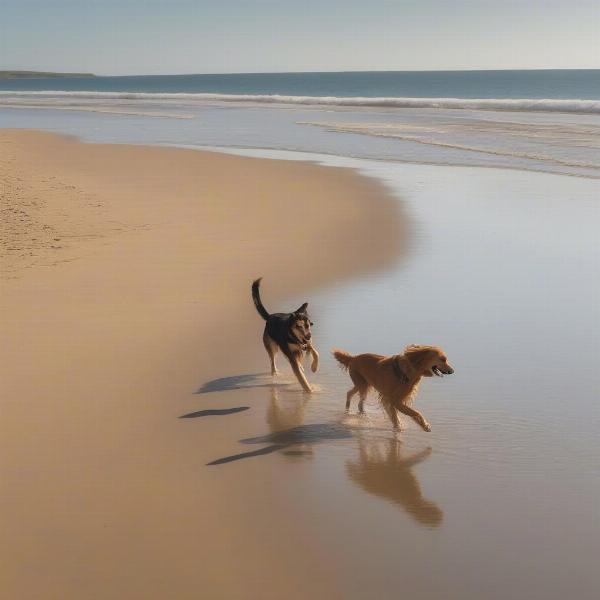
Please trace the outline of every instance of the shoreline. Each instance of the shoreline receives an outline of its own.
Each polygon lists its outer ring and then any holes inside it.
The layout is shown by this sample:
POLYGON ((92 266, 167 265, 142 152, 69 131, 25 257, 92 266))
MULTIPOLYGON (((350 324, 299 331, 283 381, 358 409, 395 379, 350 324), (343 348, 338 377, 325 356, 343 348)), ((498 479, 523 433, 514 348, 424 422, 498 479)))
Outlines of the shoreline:
MULTIPOLYGON (((285 539, 265 542, 263 533, 279 515, 284 523, 291 500, 284 489, 269 488, 270 474, 250 468, 213 471, 204 464, 230 452, 233 441, 245 437, 263 416, 260 410, 246 410, 234 419, 209 423, 176 419, 205 406, 194 393, 209 379, 265 370, 259 320, 249 300, 249 282, 263 275, 265 302, 270 308, 307 298, 319 286, 391 264, 403 251, 407 227, 399 205, 383 186, 350 170, 297 162, 246 158, 186 149, 82 143, 72 138, 43 132, 1 130, 0 174, 7 190, 2 209, 18 209, 5 224, 2 264, 2 377, 4 384, 2 470, 7 493, 2 506, 7 551, 3 558, 3 578, 11 595, 79 597, 93 589, 100 598, 114 594, 124 597, 197 597, 196 579, 201 573, 203 593, 216 597, 246 597, 253 588, 265 597, 277 597, 292 584, 302 598, 303 576, 285 539), (259 579, 269 573, 274 581, 266 593, 259 579), (239 575, 228 577, 228 562, 234 559, 239 575)), ((219 392, 219 407, 240 402, 232 392, 219 392)), ((305 569, 312 572, 325 557, 305 556, 305 569)), ((248 389, 243 402, 257 409, 259 398, 248 389)))
MULTIPOLYGON (((311 157, 323 156, 351 161, 361 161, 390 164, 467 169, 486 169, 572 177, 580 179, 600 180, 600 175, 593 173, 560 171, 544 168, 521 165, 450 162, 432 160, 411 160, 407 158, 367 156, 358 156, 323 150, 310 150, 253 146, 208 144, 197 145, 188 143, 136 141, 115 141, 97 140, 85 136, 82 132, 72 133, 41 128, 31 128, 7 127, 0 131, 32 131, 76 139, 82 143, 92 144, 162 148, 172 148, 192 150, 202 152, 208 152, 256 157, 257 153, 274 154, 306 155, 306 158, 299 159, 291 158, 283 158, 283 160, 299 160, 319 164, 323 164, 311 157)), ((69 112, 95 114, 100 116, 139 117, 162 120, 192 121, 197 118, 192 114, 186 114, 139 112, 114 109, 59 107, 52 108, 24 106, 20 107, 4 105, 0 107, 20 111, 26 110, 41 111, 56 110, 60 112, 69 112)), ((556 165, 577 169, 595 169, 597 165, 550 159, 540 159, 556 165)), ((467 148, 462 150, 473 153, 514 159, 515 155, 467 148)), ((353 134, 376 138, 391 139, 396 138, 378 135, 362 134, 353 134)), ((435 146, 444 147, 444 145, 412 141, 423 146, 435 146)), ((527 157, 527 160, 539 160, 535 157, 527 157)), ((345 107, 340 107, 339 111, 344 112, 345 107)), ((551 114, 570 114, 557 112, 551 114)), ((259 158, 274 158, 268 156, 259 158)))
MULTIPOLYGON (((152 146, 195 150, 270 160, 283 160, 303 162, 331 167, 319 157, 333 160, 338 159, 344 161, 374 163, 446 168, 451 169, 465 169, 511 171, 562 177, 574 177, 580 179, 599 180, 600 176, 594 176, 589 174, 556 172, 530 168, 499 165, 460 164, 404 160, 389 158, 368 158, 349 156, 333 153, 304 151, 300 150, 243 147, 239 146, 195 146, 188 144, 175 144, 167 143, 152 145, 152 146), (293 158, 297 155, 302 158, 293 158)), ((357 165, 343 165, 344 168, 359 170, 361 166, 357 165)), ((98 143, 90 140, 84 143, 98 143)))

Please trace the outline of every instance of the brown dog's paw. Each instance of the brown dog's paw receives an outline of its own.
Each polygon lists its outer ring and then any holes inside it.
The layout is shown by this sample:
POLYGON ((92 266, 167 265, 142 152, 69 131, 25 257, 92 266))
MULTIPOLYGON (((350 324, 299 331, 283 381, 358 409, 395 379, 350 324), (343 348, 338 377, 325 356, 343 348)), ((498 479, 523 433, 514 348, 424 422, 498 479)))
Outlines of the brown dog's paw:
POLYGON ((431 426, 428 422, 424 422, 423 427, 424 431, 429 432, 432 430, 431 426))

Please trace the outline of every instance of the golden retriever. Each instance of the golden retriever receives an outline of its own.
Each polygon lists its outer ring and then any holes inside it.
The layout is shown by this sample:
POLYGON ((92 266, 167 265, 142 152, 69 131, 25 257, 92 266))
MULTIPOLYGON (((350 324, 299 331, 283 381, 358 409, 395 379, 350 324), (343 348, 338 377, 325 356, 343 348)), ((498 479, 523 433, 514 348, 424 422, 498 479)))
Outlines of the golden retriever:
POLYGON ((359 411, 363 412, 364 401, 371 387, 377 390, 383 407, 392 422, 395 429, 399 429, 399 412, 410 417, 425 431, 431 431, 431 426, 421 414, 410 406, 415 395, 422 377, 441 376, 454 373, 453 368, 449 365, 444 351, 440 347, 412 345, 406 348, 404 353, 388 357, 370 353, 353 356, 343 350, 334 350, 333 355, 343 368, 348 371, 354 385, 347 393, 346 410, 350 408, 351 399, 358 392, 360 397, 359 411))

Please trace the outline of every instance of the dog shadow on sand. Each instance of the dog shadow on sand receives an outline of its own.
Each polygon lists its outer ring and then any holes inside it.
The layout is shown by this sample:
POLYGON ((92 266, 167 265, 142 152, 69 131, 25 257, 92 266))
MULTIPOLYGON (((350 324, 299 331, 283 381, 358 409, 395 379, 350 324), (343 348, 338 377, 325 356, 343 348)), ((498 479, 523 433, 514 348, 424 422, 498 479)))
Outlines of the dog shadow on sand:
POLYGON ((178 418, 184 419, 195 418, 213 416, 223 416, 243 412, 251 408, 248 406, 240 406, 236 407, 221 409, 208 409, 196 411, 182 415, 178 418))
POLYGON ((353 437, 352 432, 341 424, 331 423, 301 425, 287 430, 274 432, 264 435, 240 440, 241 444, 258 445, 268 444, 260 449, 235 454, 212 461, 207 465, 219 465, 223 464, 272 453, 281 450, 285 450, 294 446, 302 446, 327 441, 351 439, 353 437))
MULTIPOLYGON (((205 394, 217 392, 256 388, 285 388, 293 382, 281 381, 274 381, 269 373, 254 373, 252 374, 246 374, 230 376, 216 379, 204 383, 194 394, 205 394)), ((184 419, 197 418, 213 416, 224 416, 243 412, 250 409, 249 405, 229 408, 219 409, 208 409, 196 411, 182 415, 178 418, 184 419)))
POLYGON ((268 373, 257 373, 237 375, 220 378, 205 382, 194 394, 205 394, 215 392, 255 388, 281 388, 290 386, 292 381, 279 381, 273 380, 272 376, 268 373))

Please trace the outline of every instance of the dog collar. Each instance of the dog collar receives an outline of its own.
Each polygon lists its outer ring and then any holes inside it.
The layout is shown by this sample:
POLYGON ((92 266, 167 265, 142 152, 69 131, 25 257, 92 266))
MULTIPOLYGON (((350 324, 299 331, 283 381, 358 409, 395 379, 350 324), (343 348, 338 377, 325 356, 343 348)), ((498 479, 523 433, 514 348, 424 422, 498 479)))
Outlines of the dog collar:
POLYGON ((393 357, 392 362, 392 364, 393 370, 396 376, 404 383, 408 383, 408 378, 407 376, 400 367, 398 363, 397 357, 393 357))
POLYGON ((290 332, 288 332, 287 341, 288 343, 292 343, 301 346, 303 350, 306 346, 306 342, 302 342, 297 338, 290 332))

